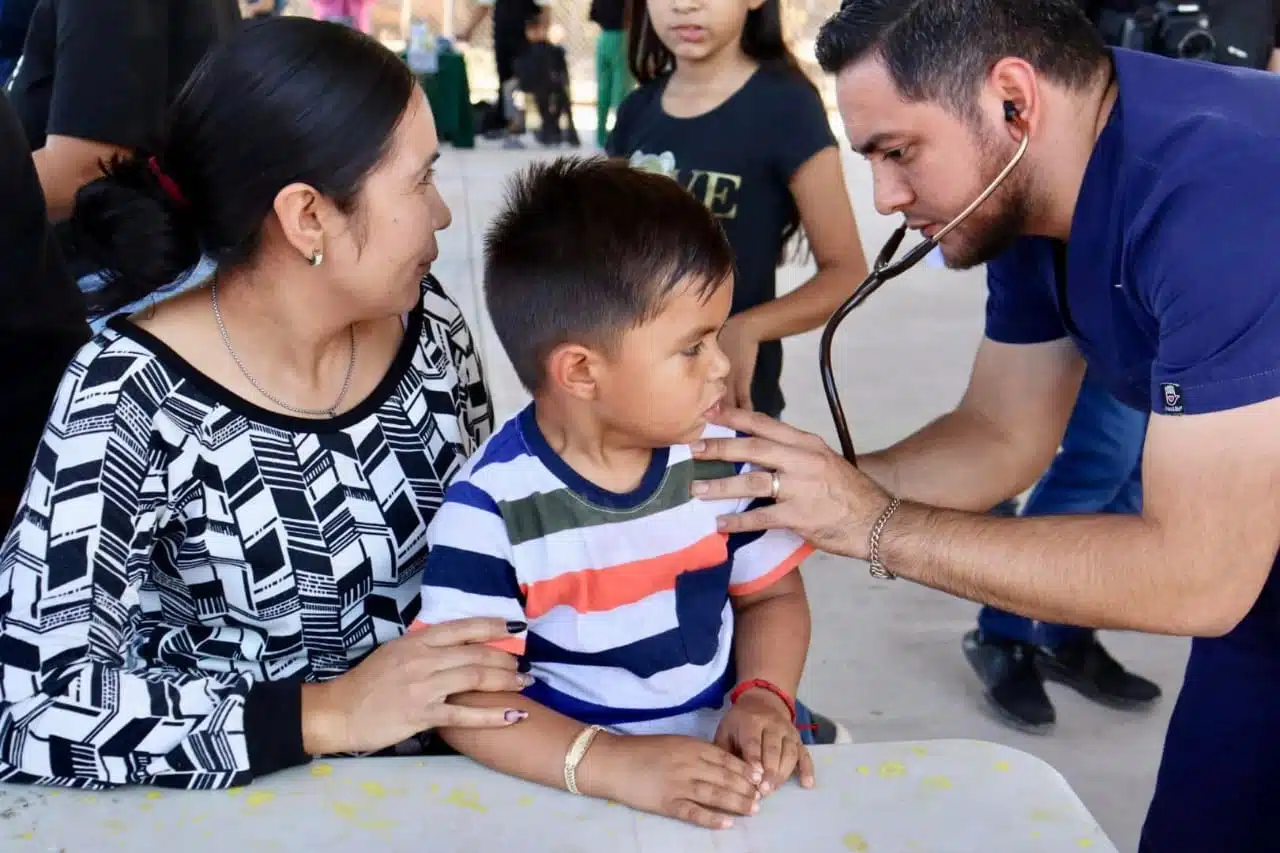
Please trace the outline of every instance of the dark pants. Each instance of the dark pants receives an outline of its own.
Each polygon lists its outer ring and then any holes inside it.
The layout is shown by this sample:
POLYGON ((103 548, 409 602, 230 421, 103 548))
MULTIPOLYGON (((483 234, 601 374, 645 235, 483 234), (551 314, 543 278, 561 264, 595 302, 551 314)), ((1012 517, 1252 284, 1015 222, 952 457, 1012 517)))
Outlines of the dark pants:
POLYGON ((1276 818, 1280 809, 1280 790, 1275 781, 1280 762, 1280 632, 1276 625, 1275 591, 1264 592, 1259 605, 1240 627, 1223 639, 1194 639, 1183 686, 1169 725, 1154 795, 1143 830, 1138 853, 1185 853, 1203 851, 1218 853, 1258 853, 1280 849, 1276 818))
MULTIPOLYGON (((1116 401, 1107 390, 1086 376, 1063 438, 1061 451, 1031 493, 1022 511, 1023 516, 1087 513, 1139 513, 1142 505, 1141 462, 1147 416, 1116 401)), ((979 614, 978 625, 984 635, 1053 647, 1080 636, 1087 629, 1052 623, 1039 623, 993 607, 983 607, 979 614)))

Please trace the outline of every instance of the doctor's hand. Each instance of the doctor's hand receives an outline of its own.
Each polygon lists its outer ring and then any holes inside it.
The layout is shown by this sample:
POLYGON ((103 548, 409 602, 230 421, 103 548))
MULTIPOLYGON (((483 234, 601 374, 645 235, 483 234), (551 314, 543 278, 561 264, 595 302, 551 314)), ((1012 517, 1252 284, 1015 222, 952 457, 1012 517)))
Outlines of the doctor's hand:
POLYGON ((815 547, 829 553, 867 560, 870 530, 892 500, 885 491, 826 444, 820 437, 781 423, 762 414, 724 408, 714 421, 748 436, 725 439, 704 439, 691 445, 695 458, 753 463, 759 470, 717 480, 695 481, 692 494, 705 500, 775 498, 773 505, 720 517, 720 531, 730 533, 781 528, 791 529, 815 547), (772 495, 775 471, 777 475, 778 494, 772 495))

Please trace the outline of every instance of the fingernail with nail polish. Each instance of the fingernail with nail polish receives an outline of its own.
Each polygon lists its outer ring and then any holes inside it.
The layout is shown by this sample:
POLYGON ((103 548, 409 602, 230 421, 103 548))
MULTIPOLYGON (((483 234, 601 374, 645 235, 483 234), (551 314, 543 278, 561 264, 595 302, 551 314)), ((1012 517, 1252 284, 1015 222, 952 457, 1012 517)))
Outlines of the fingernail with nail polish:
POLYGON ((523 658, 518 661, 517 671, 521 673, 526 673, 530 671, 531 665, 530 661, 526 658, 523 658))
POLYGON ((509 634, 518 634, 527 630, 527 623, 523 621, 517 621, 514 620, 506 622, 506 627, 509 634))
POLYGON ((521 682, 525 688, 531 686, 535 683, 535 678, 529 674, 525 674, 521 676, 521 682))
POLYGON ((702 495, 706 493, 708 489, 707 484, 703 482, 696 482, 692 484, 692 494, 697 495, 702 495))
POLYGON ((528 714, 524 711, 512 709, 508 709, 504 715, 505 722, 512 723, 521 721, 527 718, 528 714))

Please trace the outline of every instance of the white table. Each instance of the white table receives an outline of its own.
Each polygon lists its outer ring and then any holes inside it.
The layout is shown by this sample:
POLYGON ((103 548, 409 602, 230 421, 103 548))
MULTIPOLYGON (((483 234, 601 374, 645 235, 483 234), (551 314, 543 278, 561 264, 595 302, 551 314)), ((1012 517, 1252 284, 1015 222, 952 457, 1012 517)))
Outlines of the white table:
POLYGON ((767 798, 756 818, 737 818, 731 830, 711 831, 503 777, 462 758, 401 758, 324 761, 267 777, 244 790, 191 792, 134 788, 97 793, 0 785, 0 849, 8 853, 86 853, 170 851, 181 853, 265 853, 294 850, 309 853, 447 853, 513 853, 589 851, 613 853, 826 853, 1082 853, 1117 853, 1062 776, 1039 759, 1007 747, 984 742, 951 740, 816 747, 818 786, 808 792, 793 784, 767 798))

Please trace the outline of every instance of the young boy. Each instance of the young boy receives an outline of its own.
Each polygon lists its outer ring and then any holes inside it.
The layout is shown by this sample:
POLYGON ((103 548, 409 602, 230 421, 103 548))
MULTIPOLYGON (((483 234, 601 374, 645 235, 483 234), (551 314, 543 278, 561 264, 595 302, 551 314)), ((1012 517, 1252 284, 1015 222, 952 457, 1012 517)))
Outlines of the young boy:
POLYGON ((537 681, 521 695, 472 693, 452 697, 456 704, 507 707, 520 723, 500 730, 443 729, 440 734, 455 749, 503 772, 712 827, 728 826, 726 813, 752 814, 764 796, 795 774, 808 787, 814 771, 804 743, 837 741, 837 726, 794 703, 809 643, 810 616, 798 565, 813 549, 793 534, 781 531, 728 536, 717 531, 716 516, 745 508, 740 501, 705 502, 690 496, 692 480, 735 474, 733 465, 693 461, 687 443, 730 431, 710 423, 726 390, 727 362, 716 337, 730 311, 734 258, 717 221, 680 184, 612 159, 564 159, 533 166, 520 177, 486 237, 485 297, 494 328, 533 403, 506 422, 463 466, 430 528, 419 626, 466 616, 501 616, 529 627, 501 646, 519 657, 537 681))
POLYGON ((573 119, 566 51, 560 46, 549 42, 549 22, 545 16, 537 16, 530 19, 526 27, 527 46, 514 63, 518 88, 533 98, 540 116, 540 127, 536 134, 537 139, 543 146, 554 146, 563 142, 578 148, 580 141, 573 119))

